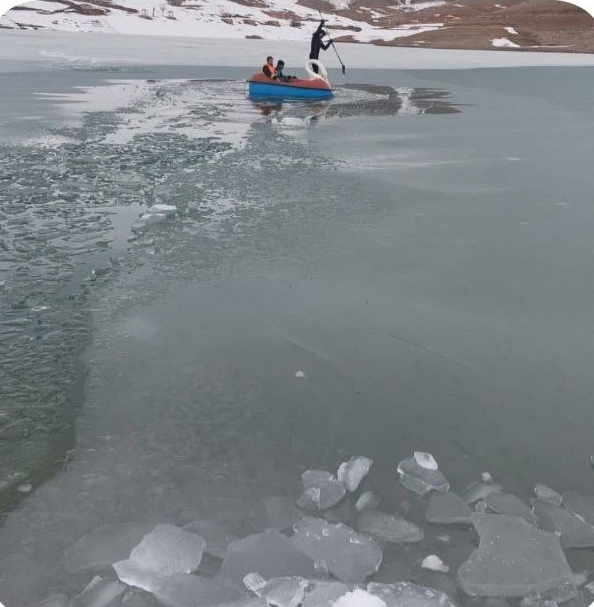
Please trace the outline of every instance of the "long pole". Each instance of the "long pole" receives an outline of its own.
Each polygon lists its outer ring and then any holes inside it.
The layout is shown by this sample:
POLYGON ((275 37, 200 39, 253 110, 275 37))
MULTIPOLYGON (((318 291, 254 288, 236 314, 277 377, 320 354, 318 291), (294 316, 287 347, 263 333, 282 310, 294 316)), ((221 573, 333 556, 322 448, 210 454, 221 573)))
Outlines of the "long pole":
MULTIPOLYGON (((329 35, 330 42, 334 50, 341 65, 343 75, 347 74, 346 73, 346 67, 341 58, 331 37, 329 35)), ((324 18, 321 12, 322 11, 318 9, 319 15, 320 13, 320 17, 324 22, 324 18)))

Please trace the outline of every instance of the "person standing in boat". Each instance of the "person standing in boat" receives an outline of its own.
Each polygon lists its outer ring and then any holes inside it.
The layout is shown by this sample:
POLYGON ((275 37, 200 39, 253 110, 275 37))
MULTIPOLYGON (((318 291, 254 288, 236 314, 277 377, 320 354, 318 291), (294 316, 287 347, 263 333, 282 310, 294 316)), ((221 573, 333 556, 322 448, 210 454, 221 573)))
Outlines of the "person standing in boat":
POLYGON ((274 60, 272 56, 268 56, 266 62, 263 66, 262 71, 264 75, 271 79, 277 79, 277 71, 274 65, 274 60))
MULTIPOLYGON (((312 37, 311 44, 311 48, 309 58, 311 60, 318 60, 321 49, 325 51, 330 47, 331 43, 329 40, 326 44, 323 39, 327 34, 327 32, 324 28, 325 22, 326 21, 322 19, 317 29, 314 33, 312 37)), ((318 74, 318 68, 314 64, 313 69, 318 74)))

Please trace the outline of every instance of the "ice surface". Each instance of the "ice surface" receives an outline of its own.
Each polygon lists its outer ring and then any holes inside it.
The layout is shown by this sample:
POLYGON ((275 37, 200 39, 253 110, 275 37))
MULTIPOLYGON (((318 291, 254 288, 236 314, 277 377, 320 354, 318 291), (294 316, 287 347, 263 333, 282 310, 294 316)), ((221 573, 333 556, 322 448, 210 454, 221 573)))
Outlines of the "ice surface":
POLYGON ((261 531, 269 528, 273 528, 279 530, 288 529, 301 518, 301 513, 295 506, 291 499, 284 497, 268 497, 258 504, 251 513, 251 518, 254 529, 261 531))
POLYGON ((150 227, 156 224, 162 223, 167 219, 167 215, 163 213, 146 213, 141 215, 137 221, 132 225, 132 230, 136 232, 137 231, 141 231, 150 227))
POLYGON ((400 481, 403 486, 412 491, 420 495, 424 495, 433 490, 446 493, 449 489, 449 484, 443 475, 439 470, 430 470, 418 464, 414 457, 403 459, 399 464, 397 470, 400 476, 400 481))
POLYGON ((583 518, 589 525, 594 525, 594 496, 570 491, 563 494, 563 499, 567 508, 583 518))
POLYGON ((305 517, 294 526, 295 534, 291 539, 294 546, 315 561, 323 566, 335 577, 344 582, 360 582, 378 570, 382 560, 382 551, 375 541, 371 537, 356 532, 343 524, 333 524, 323 520, 310 517, 305 517))
POLYGON ((371 594, 364 590, 360 589, 356 589, 351 592, 349 592, 341 597, 334 603, 334 607, 386 607, 386 603, 379 597, 371 594))
POLYGON ((175 573, 171 575, 164 575, 158 572, 141 569, 136 563, 130 560, 118 562, 113 566, 120 580, 127 585, 139 588, 151 593, 166 607, 196 607, 202 605, 208 605, 232 601, 239 599, 244 595, 236 588, 231 587, 212 579, 184 573, 175 573))
POLYGON ((461 498, 468 504, 473 504, 481 500, 484 500, 489 495, 493 493, 501 492, 502 488, 500 485, 489 482, 473 482, 462 491, 461 498))
POLYGON ((549 487, 543 484, 537 484, 535 487, 535 493, 538 500, 542 502, 546 502, 556 506, 561 506, 563 503, 563 498, 560 494, 549 487))
POLYGON ((291 575, 299 576, 304 578, 315 577, 315 570, 313 560, 297 548, 291 540, 276 530, 270 529, 262 533, 249 536, 232 543, 217 576, 228 579, 240 585, 243 579, 248 573, 257 572, 267 579, 291 575))
POLYGON ((206 541, 205 552, 217 558, 223 559, 227 552, 229 545, 238 538, 229 533, 221 526, 215 523, 203 520, 198 520, 187 524, 182 529, 198 535, 206 541))
POLYGON ((421 541, 424 537, 424 533, 422 529, 413 523, 408 521, 402 517, 388 514, 372 510, 366 510, 361 513, 358 522, 358 529, 362 532, 369 534, 380 540, 395 543, 413 543, 421 541))
POLYGON ((356 492, 364 477, 369 473, 370 469, 373 464, 373 460, 367 457, 360 456, 358 457, 353 457, 348 461, 341 464, 338 470, 337 475, 338 480, 345 486, 348 491, 352 493, 356 492))
POLYGON ((439 524, 471 524, 471 518, 472 512, 469 506, 459 497, 453 493, 449 492, 444 494, 440 493, 433 493, 430 498, 426 510, 426 518, 430 523, 439 524))
POLYGON ((166 575, 176 573, 190 573, 198 569, 206 546, 205 540, 200 536, 172 525, 158 525, 130 552, 130 559, 143 569, 153 570, 166 575))
POLYGON ((131 551, 154 526, 154 524, 144 523, 132 523, 117 525, 107 525, 100 527, 81 538, 76 544, 65 552, 65 565, 68 573, 76 573, 80 571, 91 570, 95 568, 108 566, 115 562, 127 559, 131 551))
POLYGON ((361 494, 357 501, 355 505, 355 509, 359 512, 368 509, 374 509, 380 504, 381 500, 376 494, 371 491, 366 491, 361 494))
POLYGON ((449 572, 449 566, 445 565, 441 559, 436 555, 429 555, 424 558, 421 564, 421 567, 427 569, 438 572, 446 573, 449 572))
POLYGON ((262 587, 257 590, 255 593, 265 599, 267 604, 276 607, 298 607, 303 601, 309 582, 303 578, 297 577, 282 577, 271 579, 262 587))
POLYGON ((342 582, 318 580, 313 580, 303 602, 302 607, 332 607, 338 599, 347 593, 351 588, 342 582))
POLYGON ((545 530, 558 533, 559 534, 561 546, 568 548, 577 548, 594 547, 594 526, 591 526, 573 512, 567 509, 545 502, 534 499, 530 501, 535 513, 539 518, 542 526, 545 530))
POLYGON ((450 597, 442 592, 426 587, 407 582, 401 582, 394 584, 387 584, 369 583, 367 587, 367 591, 372 594, 379 597, 386 603, 387 607, 456 607, 450 597))
POLYGON ((55 594, 43 600, 35 605, 35 607, 69 607, 69 600, 65 595, 61 594, 55 594))
POLYGON ((458 572, 458 581, 461 588, 471 596, 525 597, 531 593, 544 593, 568 584, 573 585, 573 576, 559 542, 559 537, 552 533, 540 530, 520 518, 494 514, 473 514, 472 521, 479 535, 480 545, 461 566, 458 572))
POLYGON ((329 479, 320 478, 318 481, 312 481, 306 489, 301 497, 297 500, 297 505, 301 508, 308 510, 325 510, 334 506, 343 499, 346 493, 346 489, 344 485, 333 477, 329 479))
POLYGON ((484 500, 489 508, 496 513, 519 517, 534 525, 538 525, 538 518, 531 509, 515 496, 509 494, 496 492, 489 495, 484 500))
POLYGON ((425 469, 434 471, 438 470, 438 464, 433 455, 429 453, 415 451, 413 455, 415 462, 420 466, 425 469))
POLYGON ((73 598, 69 607, 105 607, 110 604, 125 591, 126 586, 120 582, 112 580, 105 580, 96 575, 92 580, 79 595, 73 598))

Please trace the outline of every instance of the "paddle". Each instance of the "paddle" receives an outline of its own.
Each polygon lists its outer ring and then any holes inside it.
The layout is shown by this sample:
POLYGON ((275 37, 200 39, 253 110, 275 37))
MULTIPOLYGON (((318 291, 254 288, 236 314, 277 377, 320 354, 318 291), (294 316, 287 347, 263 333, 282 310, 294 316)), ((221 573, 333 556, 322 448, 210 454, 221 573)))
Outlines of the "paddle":
MULTIPOLYGON (((346 67, 341 58, 331 37, 329 35, 329 39, 332 46, 334 50, 341 65, 343 75, 347 74, 346 73, 346 67)), ((320 13, 320 17, 324 22, 324 18, 321 12, 322 11, 318 9, 319 15, 320 13)))

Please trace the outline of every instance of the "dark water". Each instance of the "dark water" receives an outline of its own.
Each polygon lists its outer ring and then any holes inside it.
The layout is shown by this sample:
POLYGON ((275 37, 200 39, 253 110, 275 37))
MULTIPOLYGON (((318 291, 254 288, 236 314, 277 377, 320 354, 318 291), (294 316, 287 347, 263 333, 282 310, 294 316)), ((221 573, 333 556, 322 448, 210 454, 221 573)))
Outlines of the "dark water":
MULTIPOLYGON (((375 458, 373 485, 390 505, 409 498, 396 483, 396 463, 414 450, 431 451, 456 490, 488 471, 509 491, 527 499, 537 481, 562 489, 592 490, 592 335, 593 268, 591 179, 594 122, 589 105, 594 89, 590 68, 348 73, 357 86, 343 88, 333 104, 312 109, 298 105, 254 106, 244 99, 242 82, 170 82, 185 71, 161 68, 107 76, 142 81, 142 90, 123 110, 83 114, 66 127, 56 118, 49 133, 69 140, 43 149, 19 144, 3 148, 2 220, 10 247, 21 238, 30 246, 1 253, 9 293, 3 292, 3 314, 24 319, 18 331, 35 336, 38 305, 50 305, 47 373, 53 374, 52 393, 66 402, 45 409, 60 420, 30 422, 45 398, 46 376, 35 369, 38 351, 24 338, 18 347, 28 366, 5 350, 6 376, 26 377, 36 398, 20 393, 21 379, 2 400, 12 424, 25 418, 28 431, 3 436, 8 475, 20 472, 5 503, 14 506, 18 486, 32 480, 34 491, 4 519, 1 529, 0 594, 11 605, 27 604, 59 589, 72 596, 89 580, 65 575, 59 554, 86 532, 102 524, 135 520, 176 520, 206 497, 229 496, 255 503, 262 495, 298 496, 300 473, 307 468, 335 469, 348 455, 361 454, 375 458), (162 223, 132 233, 137 214, 155 202, 176 205, 178 213, 162 223), (43 472, 30 472, 20 454, 31 436, 38 442, 31 459, 43 472), (43 260, 51 279, 31 283, 30 274, 43 260), (56 241, 30 227, 35 217, 56 241), (75 420, 75 444, 67 436, 75 420), (86 376, 84 394, 75 387, 86 376)), ((51 91, 97 82, 94 72, 56 72, 51 91)), ((183 77, 212 77, 207 69, 183 77)), ((594 567, 585 554, 580 567, 594 567)))

